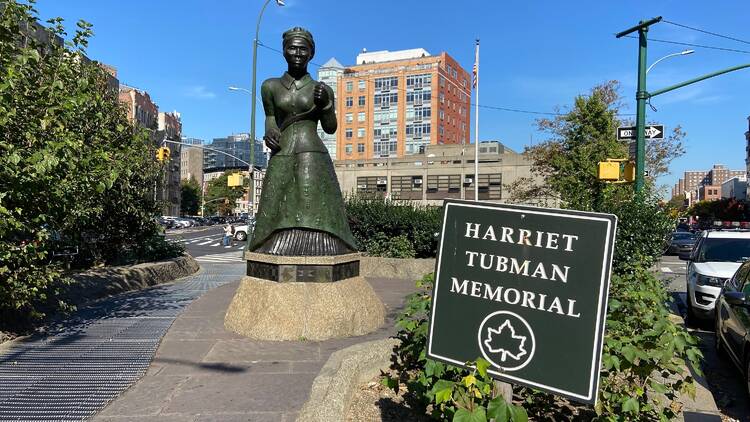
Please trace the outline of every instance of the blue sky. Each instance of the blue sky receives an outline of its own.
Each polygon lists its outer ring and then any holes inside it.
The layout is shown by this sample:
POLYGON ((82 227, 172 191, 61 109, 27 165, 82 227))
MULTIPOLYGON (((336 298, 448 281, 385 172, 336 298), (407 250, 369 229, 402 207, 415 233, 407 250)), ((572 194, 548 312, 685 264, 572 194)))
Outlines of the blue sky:
MULTIPOLYGON (((335 56, 344 65, 353 64, 358 51, 395 50, 422 47, 435 54, 445 50, 470 71, 473 62, 475 37, 481 39, 481 70, 480 105, 546 112, 571 104, 574 95, 588 92, 593 85, 613 79, 621 81, 627 113, 634 113, 637 60, 637 40, 615 38, 613 34, 636 24, 639 20, 660 15, 670 21, 750 41, 746 17, 750 16, 750 2, 739 0, 712 2, 690 0, 609 2, 605 1, 520 1, 376 0, 286 0, 287 7, 278 7, 272 0, 262 20, 260 41, 278 49, 283 31, 293 26, 303 26, 312 31, 317 41, 315 63, 320 64, 335 56)), ((228 91, 229 84, 250 88, 252 47, 256 18, 264 0, 156 0, 103 1, 99 0, 38 0, 37 7, 43 20, 57 15, 67 20, 71 33, 78 18, 93 22, 95 35, 89 47, 89 56, 118 68, 120 81, 148 91, 162 111, 181 111, 185 135, 207 140, 249 130, 250 103, 248 94, 228 91)), ((649 121, 665 124, 668 130, 680 124, 687 133, 687 154, 673 163, 672 174, 659 181, 671 186, 685 170, 707 169, 714 163, 723 163, 734 169, 745 169, 745 139, 750 113, 750 69, 718 77, 653 99, 657 111, 647 110, 649 121)), ((737 49, 747 53, 695 48, 696 54, 664 60, 649 73, 648 89, 656 89, 727 67, 750 62, 750 44, 731 41, 661 22, 648 33, 650 38, 737 49)), ((499 139, 515 151, 545 138, 534 126, 538 115, 480 109, 480 139, 499 139)), ((258 82, 280 74, 286 69, 280 53, 260 47, 258 53, 258 82)), ((649 63, 662 56, 691 47, 653 42, 649 43, 649 63)), ((262 134, 262 120, 258 119, 257 131, 262 134)), ((310 66, 314 76, 318 67, 310 66)))

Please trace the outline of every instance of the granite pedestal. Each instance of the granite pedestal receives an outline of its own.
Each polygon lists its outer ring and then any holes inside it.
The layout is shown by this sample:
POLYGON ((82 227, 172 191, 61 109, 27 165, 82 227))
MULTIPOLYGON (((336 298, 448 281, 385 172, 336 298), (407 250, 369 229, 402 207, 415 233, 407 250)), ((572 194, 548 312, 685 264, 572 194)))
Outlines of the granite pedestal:
POLYGON ((359 276, 359 254, 313 257, 297 257, 279 256, 246 252, 248 276, 243 279, 225 315, 225 327, 229 330, 252 339, 263 340, 321 340, 362 335, 375 331, 385 322, 385 306, 365 278, 359 276))

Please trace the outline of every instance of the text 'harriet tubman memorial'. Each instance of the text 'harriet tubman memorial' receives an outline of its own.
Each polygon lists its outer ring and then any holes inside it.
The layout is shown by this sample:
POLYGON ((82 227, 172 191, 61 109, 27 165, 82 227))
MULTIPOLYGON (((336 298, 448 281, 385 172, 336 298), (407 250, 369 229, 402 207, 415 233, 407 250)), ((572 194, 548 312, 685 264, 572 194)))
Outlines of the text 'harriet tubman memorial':
POLYGON ((313 80, 306 69, 314 55, 315 44, 312 34, 303 28, 295 27, 283 33, 283 53, 288 67, 281 77, 267 79, 262 84, 261 93, 265 117, 265 142, 272 154, 263 184, 256 224, 246 252, 247 272, 225 317, 225 326, 232 331, 254 338, 272 340, 322 339, 364 334, 376 330, 384 321, 384 306, 365 279, 359 277, 360 256, 346 216, 344 203, 331 158, 317 132, 318 122, 325 133, 334 134, 337 128, 333 90, 324 83, 313 80))
POLYGON ((498 379, 544 390, 586 403, 595 403, 598 384, 603 332, 606 314, 609 280, 617 220, 613 215, 564 210, 458 201, 446 201, 433 298, 428 349, 428 357, 457 365, 483 358, 491 363, 488 372, 498 379))

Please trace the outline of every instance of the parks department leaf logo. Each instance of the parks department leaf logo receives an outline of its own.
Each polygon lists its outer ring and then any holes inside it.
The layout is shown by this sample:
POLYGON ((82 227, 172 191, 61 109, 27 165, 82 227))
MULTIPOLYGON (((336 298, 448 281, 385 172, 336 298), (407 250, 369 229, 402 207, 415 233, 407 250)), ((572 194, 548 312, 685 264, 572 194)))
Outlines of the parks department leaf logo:
POLYGON ((486 349, 491 352, 501 355, 501 362, 505 362, 509 356, 514 360, 521 360, 527 353, 524 346, 527 337, 522 335, 516 335, 516 330, 508 319, 497 329, 487 328, 487 336, 484 342, 486 349))
POLYGON ((504 372, 519 370, 527 365, 534 356, 536 344, 532 328, 524 318, 517 314, 509 311, 497 311, 486 316, 480 325, 477 336, 482 356, 495 367, 504 372))

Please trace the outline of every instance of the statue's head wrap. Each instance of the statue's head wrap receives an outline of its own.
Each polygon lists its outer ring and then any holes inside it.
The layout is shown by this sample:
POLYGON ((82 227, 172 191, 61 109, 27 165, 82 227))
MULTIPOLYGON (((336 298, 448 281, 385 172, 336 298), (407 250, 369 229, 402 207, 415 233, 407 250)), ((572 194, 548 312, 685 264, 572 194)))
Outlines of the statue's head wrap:
POLYGON ((312 34, 307 30, 301 27, 295 27, 284 32, 282 36, 283 40, 283 45, 285 49, 288 42, 295 38, 300 38, 305 40, 310 46, 311 52, 313 56, 315 52, 315 43, 312 34))

